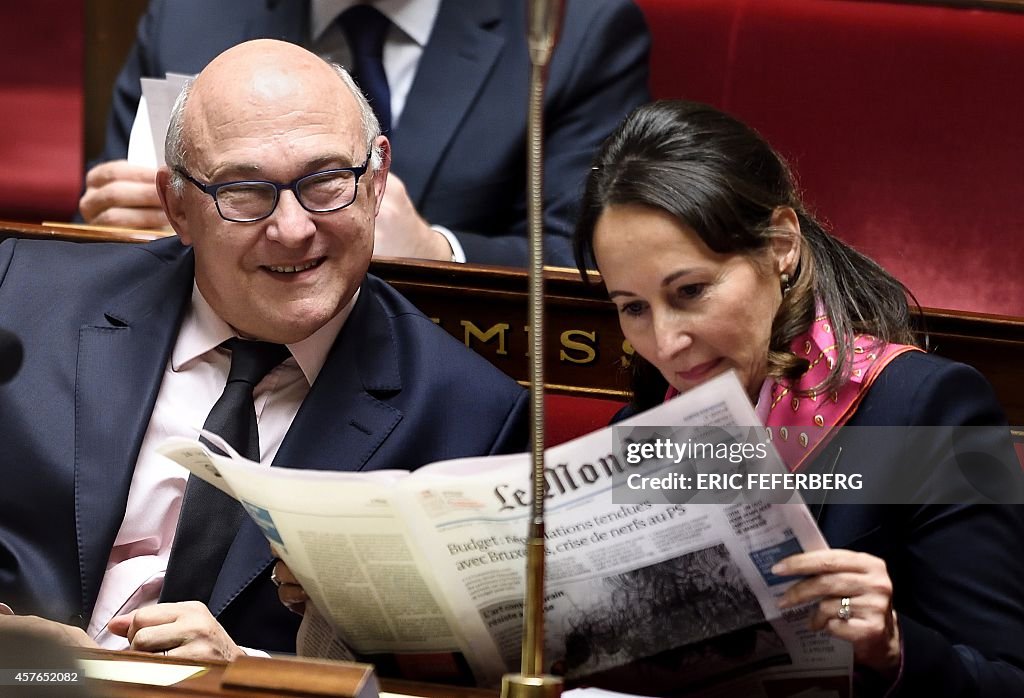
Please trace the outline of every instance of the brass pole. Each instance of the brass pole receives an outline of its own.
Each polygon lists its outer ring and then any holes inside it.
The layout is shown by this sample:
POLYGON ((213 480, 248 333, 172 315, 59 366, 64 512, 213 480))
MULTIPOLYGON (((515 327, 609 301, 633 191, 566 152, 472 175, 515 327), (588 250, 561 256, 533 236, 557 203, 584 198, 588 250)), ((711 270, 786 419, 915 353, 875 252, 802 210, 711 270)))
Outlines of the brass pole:
POLYGON ((532 437, 532 471, 533 483, 527 549, 526 588, 521 673, 505 675, 502 682, 502 698, 554 698, 561 695, 562 683, 560 678, 544 675, 544 574, 545 570, 544 475, 544 427, 543 298, 544 288, 543 265, 543 102, 547 68, 557 40, 558 27, 562 12, 563 0, 531 0, 529 6, 529 44, 531 67, 528 121, 528 226, 530 239, 529 274, 530 377, 532 437))

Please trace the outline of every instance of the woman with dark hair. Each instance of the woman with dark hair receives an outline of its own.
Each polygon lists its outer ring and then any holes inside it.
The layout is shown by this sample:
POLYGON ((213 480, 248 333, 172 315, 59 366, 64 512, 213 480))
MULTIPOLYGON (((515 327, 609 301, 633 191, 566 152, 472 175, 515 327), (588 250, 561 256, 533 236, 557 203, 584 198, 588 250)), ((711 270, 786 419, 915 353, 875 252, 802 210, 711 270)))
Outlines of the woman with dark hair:
POLYGON ((574 242, 579 267, 599 268, 624 333, 636 352, 632 411, 649 407, 726 371, 735 370, 789 468, 861 475, 866 485, 858 497, 832 493, 819 510, 819 525, 833 549, 790 556, 772 569, 775 574, 804 576, 781 598, 784 608, 816 602, 811 625, 853 643, 857 695, 1024 696, 1024 507, 991 502, 1020 502, 1020 470, 1008 459, 1001 460, 989 485, 968 481, 973 468, 992 464, 981 453, 1003 450, 1006 429, 965 433, 955 453, 923 437, 910 440, 834 438, 838 427, 919 427, 1005 426, 1005 418, 985 380, 971 368, 934 357, 914 347, 906 288, 878 265, 828 234, 802 206, 789 171, 781 157, 753 130, 709 106, 683 102, 660 102, 638 108, 605 143, 589 178, 574 242), (906 499, 884 498, 899 490, 906 499))

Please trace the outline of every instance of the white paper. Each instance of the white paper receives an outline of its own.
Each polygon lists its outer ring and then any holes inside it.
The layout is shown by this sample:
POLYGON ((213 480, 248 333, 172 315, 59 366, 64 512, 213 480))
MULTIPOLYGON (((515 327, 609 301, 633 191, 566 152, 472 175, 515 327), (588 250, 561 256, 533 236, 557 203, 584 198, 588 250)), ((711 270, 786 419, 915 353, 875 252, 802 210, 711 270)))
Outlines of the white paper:
POLYGON ((128 161, 134 164, 156 167, 164 165, 164 144, 173 106, 182 89, 192 77, 184 74, 169 73, 166 78, 141 78, 142 95, 130 135, 127 156, 128 161))
POLYGON ((206 669, 201 666, 181 665, 156 662, 94 659, 80 659, 79 662, 86 677, 91 679, 123 682, 156 686, 169 686, 194 676, 206 669))
POLYGON ((137 165, 156 168, 158 164, 157 157, 150 125, 148 105, 144 94, 140 99, 136 116, 131 129, 128 146, 127 157, 128 162, 137 165))

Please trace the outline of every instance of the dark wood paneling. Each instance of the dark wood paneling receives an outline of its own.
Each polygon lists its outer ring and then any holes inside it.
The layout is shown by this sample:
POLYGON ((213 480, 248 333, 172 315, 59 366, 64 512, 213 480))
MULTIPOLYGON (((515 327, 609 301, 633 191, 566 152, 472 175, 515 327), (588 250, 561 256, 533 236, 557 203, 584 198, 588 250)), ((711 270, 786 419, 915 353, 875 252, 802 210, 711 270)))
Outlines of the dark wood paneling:
MULTIPOLYGON (((447 330, 518 380, 527 380, 526 341, 527 275, 523 270, 478 266, 377 260, 370 270, 392 283, 447 330), (486 343, 472 333, 467 336, 466 321, 483 333, 507 324, 505 354, 499 354, 498 333, 486 343)), ((621 397, 629 384, 624 368, 627 358, 614 307, 607 299, 596 274, 593 283, 585 284, 575 272, 548 270, 546 281, 546 378, 550 388, 571 393, 585 392, 621 397), (569 340, 590 349, 566 347, 566 332, 569 340), (590 358, 582 364, 574 361, 582 358, 590 358)), ((922 336, 927 335, 930 349, 938 355, 975 366, 989 379, 1013 424, 1024 424, 1024 319, 929 308, 924 308, 922 336)))
POLYGON ((96 158, 103 147, 105 126, 115 79, 135 38, 137 23, 148 4, 147 0, 85 0, 85 151, 86 161, 96 158))
MULTIPOLYGON (((525 270, 491 266, 383 259, 376 259, 370 271, 391 283, 441 326, 517 380, 527 381, 527 275, 525 270)), ((551 391, 623 399, 629 384, 625 368, 628 358, 613 305, 608 301, 596 273, 590 283, 584 283, 575 271, 550 269, 546 273, 546 381, 551 391)), ((975 366, 991 381, 1013 424, 1024 425, 1024 319, 927 308, 924 312, 924 326, 934 353, 975 366)), ((91 242, 101 240, 140 242, 162 235, 154 232, 122 231, 115 237, 104 231, 83 228, 35 226, 0 222, 0 237, 51 238, 91 242)))

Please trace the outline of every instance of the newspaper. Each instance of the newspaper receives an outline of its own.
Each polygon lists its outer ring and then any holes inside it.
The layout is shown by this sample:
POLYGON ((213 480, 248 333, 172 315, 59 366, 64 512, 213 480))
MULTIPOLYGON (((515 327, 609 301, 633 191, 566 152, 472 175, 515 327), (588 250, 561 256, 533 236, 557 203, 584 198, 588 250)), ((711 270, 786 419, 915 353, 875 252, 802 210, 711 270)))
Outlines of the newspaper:
MULTIPOLYGON (((812 680, 805 686, 846 686, 835 695, 847 695, 853 658, 848 644, 808 629, 810 606, 780 613, 776 599, 796 580, 774 577, 770 566, 789 554, 828 547, 796 491, 752 496, 750 491, 715 488, 636 489, 639 478, 683 478, 717 471, 719 478, 755 471, 786 471, 770 444, 757 446, 766 458, 723 460, 669 457, 638 459, 643 443, 668 438, 693 447, 695 436, 726 446, 737 443, 737 429, 747 444, 767 442, 739 382, 729 373, 628 421, 546 450, 546 655, 550 671, 576 681, 624 690, 640 685, 653 693, 689 687, 701 692, 766 671, 812 680)), ((414 471, 328 472, 262 466, 240 458, 215 455, 195 441, 171 439, 159 451, 239 500, 302 584, 313 602, 300 637, 300 653, 331 654, 349 648, 357 655, 421 653, 459 657, 480 685, 496 685, 504 673, 519 670, 531 462, 527 454, 460 459, 432 464, 414 471)))

